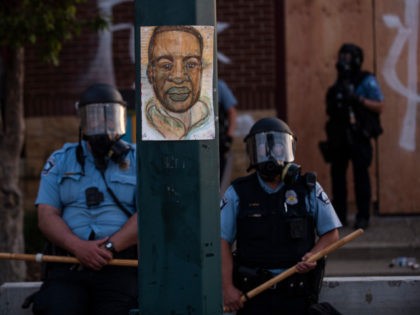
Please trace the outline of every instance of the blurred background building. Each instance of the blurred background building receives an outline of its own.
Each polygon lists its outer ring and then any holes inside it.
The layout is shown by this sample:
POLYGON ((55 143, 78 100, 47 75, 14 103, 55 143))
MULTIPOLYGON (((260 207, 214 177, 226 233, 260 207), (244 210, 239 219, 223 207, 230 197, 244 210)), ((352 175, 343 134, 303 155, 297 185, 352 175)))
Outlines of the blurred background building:
MULTIPOLYGON (((244 174, 247 162, 242 139, 254 121, 262 116, 275 115, 287 121, 298 137, 297 161, 307 171, 316 170, 319 180, 330 195, 329 166, 324 162, 318 148, 318 141, 325 139, 324 125, 326 120, 324 96, 328 87, 335 79, 336 52, 343 42, 352 42, 362 47, 365 54, 364 69, 375 72, 385 95, 386 108, 381 118, 384 132, 379 139, 377 161, 371 169, 376 213, 381 215, 420 214, 420 196, 417 192, 417 186, 420 182, 420 169, 417 165, 420 151, 416 146, 420 128, 417 128, 417 106, 420 101, 418 75, 419 51, 419 0, 239 0, 216 0, 218 28, 217 36, 218 60, 218 75, 228 83, 238 100, 238 126, 234 142, 231 178, 244 174)), ((67 141, 77 141, 78 125, 74 105, 80 92, 92 82, 104 82, 117 85, 131 105, 128 140, 135 141, 135 129, 136 123, 134 98, 135 67, 134 48, 134 1, 97 0, 88 2, 88 6, 96 6, 105 14, 113 18, 108 30, 97 33, 87 31, 64 47, 59 67, 47 66, 37 61, 34 51, 28 50, 26 58, 25 92, 26 141, 22 159, 22 181, 25 197, 25 209, 32 210, 41 169, 48 155, 67 141)), ((348 188, 353 202, 352 187, 348 188)))

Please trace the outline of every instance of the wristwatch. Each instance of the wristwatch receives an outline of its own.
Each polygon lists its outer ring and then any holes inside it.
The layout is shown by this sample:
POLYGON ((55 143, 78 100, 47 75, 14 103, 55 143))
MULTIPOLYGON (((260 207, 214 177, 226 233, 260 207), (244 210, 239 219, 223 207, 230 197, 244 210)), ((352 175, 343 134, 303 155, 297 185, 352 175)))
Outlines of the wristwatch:
POLYGON ((104 244, 105 248, 106 249, 112 253, 112 254, 116 254, 116 249, 115 251, 114 244, 110 241, 108 241, 104 244))

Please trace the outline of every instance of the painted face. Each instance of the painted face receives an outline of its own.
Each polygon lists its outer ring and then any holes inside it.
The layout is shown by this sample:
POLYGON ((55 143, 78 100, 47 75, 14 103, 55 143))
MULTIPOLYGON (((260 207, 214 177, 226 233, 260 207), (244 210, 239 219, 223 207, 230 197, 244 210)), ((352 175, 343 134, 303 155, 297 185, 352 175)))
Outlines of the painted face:
POLYGON ((148 70, 148 76, 149 80, 153 86, 155 94, 163 106, 170 111, 180 113, 184 112, 191 108, 198 100, 200 95, 202 70, 202 64, 199 40, 192 34, 182 31, 167 31, 158 34, 155 38, 154 48, 152 54, 151 66, 148 70))

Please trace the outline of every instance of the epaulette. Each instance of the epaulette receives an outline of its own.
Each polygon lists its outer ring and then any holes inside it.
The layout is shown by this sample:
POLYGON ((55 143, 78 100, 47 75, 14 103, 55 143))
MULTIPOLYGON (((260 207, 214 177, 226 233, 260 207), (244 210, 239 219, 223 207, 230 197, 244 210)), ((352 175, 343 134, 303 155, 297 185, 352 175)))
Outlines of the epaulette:
POLYGON ((76 147, 77 147, 77 143, 65 143, 61 148, 54 151, 51 155, 57 158, 57 157, 65 155, 67 151, 72 150, 76 147))
POLYGON ((239 184, 243 182, 248 181, 254 178, 255 176, 256 178, 256 172, 254 172, 254 173, 234 179, 231 183, 231 185, 234 185, 239 184))

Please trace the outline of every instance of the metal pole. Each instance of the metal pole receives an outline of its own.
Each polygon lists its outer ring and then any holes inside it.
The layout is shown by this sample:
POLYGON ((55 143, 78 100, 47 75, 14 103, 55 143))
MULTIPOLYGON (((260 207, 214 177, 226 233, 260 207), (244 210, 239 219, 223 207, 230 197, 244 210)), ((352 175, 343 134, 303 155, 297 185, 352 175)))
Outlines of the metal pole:
MULTIPOLYGON (((215 0, 185 0, 181 1, 165 0, 136 0, 136 92, 138 175, 139 239, 139 310, 136 314, 147 315, 175 314, 180 315, 195 314, 199 315, 222 314, 221 279, 220 262, 219 204, 218 137, 212 140, 143 141, 141 137, 142 133, 142 115, 140 86, 145 83, 140 75, 141 49, 146 49, 140 47, 142 26, 174 25, 206 25, 215 26, 215 0)), ((216 69, 214 68, 213 86, 215 86, 216 69)), ((213 92, 213 105, 218 103, 213 92)))

